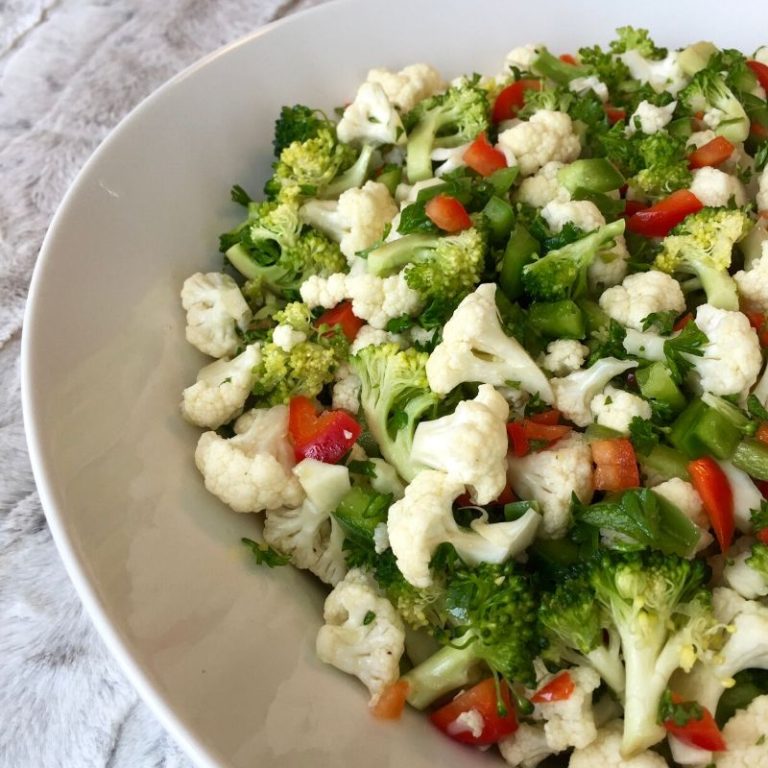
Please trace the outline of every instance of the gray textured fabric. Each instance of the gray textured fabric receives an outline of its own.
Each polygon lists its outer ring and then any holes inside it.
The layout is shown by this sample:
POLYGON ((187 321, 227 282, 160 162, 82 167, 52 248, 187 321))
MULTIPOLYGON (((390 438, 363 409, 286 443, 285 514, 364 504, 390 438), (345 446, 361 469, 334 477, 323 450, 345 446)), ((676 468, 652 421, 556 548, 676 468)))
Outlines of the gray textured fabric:
POLYGON ((321 0, 141 0, 0 0, 0 407, 0 768, 144 768, 150 766, 182 767, 190 765, 119 671, 86 617, 61 564, 45 523, 29 465, 21 418, 18 361, 23 310, 32 270, 47 226, 63 194, 88 156, 127 112, 171 76, 210 51, 288 13, 318 4, 321 0))

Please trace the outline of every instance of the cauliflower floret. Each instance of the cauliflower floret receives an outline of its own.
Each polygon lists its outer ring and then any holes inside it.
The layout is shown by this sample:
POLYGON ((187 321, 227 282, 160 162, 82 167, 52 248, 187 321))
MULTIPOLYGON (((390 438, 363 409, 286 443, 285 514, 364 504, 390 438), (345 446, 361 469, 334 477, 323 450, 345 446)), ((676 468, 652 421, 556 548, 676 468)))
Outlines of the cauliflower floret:
POLYGON ((715 132, 709 129, 705 129, 707 130, 695 131, 686 139, 686 144, 688 147, 692 146, 696 148, 703 146, 716 138, 715 132))
POLYGON ((768 312, 768 239, 762 243, 762 255, 751 264, 749 270, 737 272, 734 276, 740 296, 749 309, 760 312, 768 312))
POLYGON ((765 745, 766 727, 768 720, 768 696, 764 695, 754 698, 747 708, 738 710, 724 726, 722 734, 728 751, 713 754, 715 768, 766 768, 768 764, 768 750, 765 745))
POLYGON ((768 46, 762 46, 756 50, 754 54, 753 59, 761 63, 768 65, 768 46))
POLYGON ((742 537, 729 549, 722 573, 723 582, 745 599, 752 600, 768 595, 768 581, 756 570, 747 563, 752 554, 752 547, 755 541, 752 537, 742 537))
POLYGON ((297 345, 307 340, 306 332, 298 331, 291 326, 286 324, 276 325, 273 331, 272 341, 284 351, 289 352, 297 345))
POLYGON ((652 411, 649 403, 641 397, 608 385, 605 390, 594 397, 590 403, 590 410, 596 423, 625 434, 629 434, 629 429, 632 419, 637 417, 648 421, 652 415, 652 411))
POLYGON ((516 193, 516 200, 536 208, 542 208, 552 201, 567 202, 571 199, 570 191, 559 183, 557 176, 560 169, 564 167, 564 163, 553 161, 545 164, 536 174, 523 179, 516 193))
POLYGON ((540 212, 551 230, 556 233, 560 233, 566 223, 573 223, 585 232, 590 232, 606 225, 605 219, 595 204, 590 201, 576 201, 562 202, 558 200, 552 200, 540 212))
POLYGON ((517 521, 501 523, 488 523, 485 516, 471 522, 471 532, 460 528, 454 519, 452 507, 453 502, 464 490, 465 484, 441 471, 422 470, 406 488, 404 497, 389 508, 387 525, 390 545, 396 558, 398 568, 409 583, 422 589, 433 584, 429 564, 435 551, 440 544, 447 542, 452 544, 461 558, 471 566, 482 562, 501 563, 522 551, 533 541, 541 517, 531 509, 517 521))
POLYGON ((388 99, 403 112, 410 111, 420 101, 446 89, 447 84, 437 70, 427 64, 418 63, 405 67, 396 73, 384 68, 376 68, 369 71, 366 80, 370 83, 377 83, 382 87, 388 99))
POLYGON ((347 143, 361 142, 379 145, 405 143, 405 131, 400 117, 381 84, 373 82, 364 82, 359 88, 353 102, 347 106, 337 126, 337 135, 340 140, 347 143))
POLYGON ((219 358, 232 355, 240 344, 237 329, 245 330, 252 319, 252 313, 237 284, 230 276, 222 273, 197 273, 186 279, 181 292, 182 304, 187 313, 186 340, 202 352, 213 357, 219 358))
MULTIPOLYGON (((594 669, 587 667, 575 667, 567 670, 575 687, 571 695, 565 700, 537 704, 534 717, 540 716, 545 720, 544 731, 548 744, 553 752, 560 752, 570 747, 584 748, 594 741, 597 735, 597 729, 594 719, 592 707, 592 694, 601 684, 601 677, 594 669)), ((551 681, 557 674, 541 680, 542 686, 551 681)))
POLYGON ((509 73, 513 68, 525 72, 530 72, 534 61, 537 57, 542 44, 529 44, 517 47, 508 52, 504 60, 504 70, 509 73))
POLYGON ((300 504, 304 495, 301 486, 291 471, 295 462, 293 449, 288 440, 288 406, 281 405, 266 409, 254 409, 241 416, 235 424, 235 437, 226 439, 211 431, 203 433, 198 442, 195 454, 195 462, 203 476, 206 488, 237 512, 257 512, 276 509, 285 506, 294 507, 300 504))
POLYGON ((666 499, 680 509, 686 517, 699 527, 705 529, 709 529, 710 521, 704 509, 702 499, 692 484, 679 478, 673 478, 655 486, 652 490, 666 499))
POLYGON ((500 133, 498 137, 498 148, 504 153, 509 166, 518 165, 522 176, 528 176, 536 172, 550 161, 570 162, 578 158, 581 148, 578 136, 574 133, 572 120, 566 113, 549 110, 539 110, 533 114, 527 122, 521 122, 500 133))
POLYGON ((591 89, 599 99, 604 102, 608 100, 609 93, 606 84, 599 80, 595 75, 585 77, 578 77, 571 80, 568 85, 570 91, 582 96, 587 94, 591 89))
POLYGON ((702 389, 717 395, 730 395, 737 394, 745 397, 749 390, 756 382, 762 367, 762 356, 757 335, 746 316, 742 312, 719 309, 707 303, 698 307, 695 321, 697 326, 708 337, 708 343, 703 348, 704 356, 692 358, 702 389))
POLYGON ((661 755, 649 750, 644 751, 629 758, 622 757, 621 752, 622 737, 624 725, 622 721, 616 720, 598 731, 596 739, 589 746, 574 751, 569 761, 568 768, 667 768, 667 762, 661 755))
POLYGON ((467 142, 456 147, 448 148, 437 148, 433 150, 430 156, 432 160, 440 164, 435 170, 434 176, 438 178, 459 168, 466 166, 464 156, 468 148, 471 146, 472 142, 467 142))
POLYGON ((572 492, 584 503, 590 503, 593 492, 591 448, 581 434, 573 434, 560 440, 549 449, 532 453, 522 458, 508 457, 508 478, 513 489, 520 498, 536 500, 540 503, 543 517, 541 535, 545 538, 558 538, 564 536, 571 521, 570 510, 572 492))
POLYGON ((267 511, 264 526, 264 539, 275 548, 291 557, 291 561, 296 567, 309 570, 326 583, 336 584, 345 576, 346 568, 343 546, 344 533, 332 514, 345 494, 350 490, 349 472, 346 466, 325 463, 311 459, 305 459, 294 467, 293 474, 300 484, 306 496, 301 507, 267 511))
POLYGON ((674 111, 677 105, 674 101, 667 105, 659 107, 643 99, 629 119, 626 131, 628 135, 634 134, 638 128, 645 134, 650 135, 663 130, 672 119, 674 111))
POLYGON ((332 397, 332 409, 343 409, 355 414, 359 411, 360 404, 359 399, 361 387, 361 382, 359 378, 351 369, 349 365, 345 363, 338 368, 335 374, 335 382, 333 386, 332 397))
POLYGON ((461 382, 480 382, 502 387, 510 381, 520 382, 520 389, 537 394, 546 402, 552 402, 553 394, 547 377, 537 366, 522 346, 513 338, 507 336, 502 329, 495 300, 496 285, 492 283, 480 284, 473 293, 464 298, 444 327, 442 341, 431 354, 427 362, 426 371, 430 389, 439 394, 446 394, 461 382))
POLYGON ((599 305, 610 317, 622 325, 639 331, 643 331, 643 321, 649 314, 671 310, 681 313, 686 309, 685 298, 679 283, 671 276, 658 270, 650 270, 645 272, 640 272, 627 276, 620 286, 614 286, 606 290, 599 298, 599 305))
POLYGON ((337 201, 312 199, 301 206, 299 213, 302 221, 324 232, 331 238, 339 242, 340 248, 351 266, 354 261, 356 253, 368 248, 381 239, 386 226, 398 212, 398 208, 385 185, 374 181, 367 181, 363 187, 350 189, 342 193, 337 201))
POLYGON ((696 527, 699 537, 694 554, 707 548, 715 540, 709 531, 710 525, 709 518, 704 510, 701 498, 696 490, 690 483, 678 478, 673 478, 654 486, 652 490, 676 506, 696 527))
POLYGON ((470 709, 461 713, 455 720, 448 724, 446 731, 448 735, 455 736, 459 734, 468 732, 475 738, 479 738, 483 732, 485 725, 485 720, 481 712, 475 709, 470 709))
POLYGON ((353 311, 356 316, 367 321, 374 328, 383 329, 390 320, 405 315, 415 315, 421 307, 421 300, 418 293, 407 285, 404 274, 400 273, 383 278, 368 274, 350 276, 347 281, 348 298, 352 300, 353 311))
POLYGON ((312 308, 320 306, 327 309, 335 307, 347 297, 347 275, 343 273, 336 273, 324 278, 314 274, 301 284, 300 291, 302 301, 312 308))
POLYGON ((581 368, 589 353, 588 347, 575 340, 559 339, 549 343, 542 361, 543 368, 556 376, 564 376, 581 368))
POLYGON ((588 278, 590 289, 597 294, 609 287, 619 284, 626 276, 629 257, 629 252, 623 235, 616 238, 615 246, 607 250, 599 252, 589 267, 588 278))
POLYGON ((644 58, 638 51, 633 49, 619 55, 619 58, 628 66, 632 78, 639 80, 644 83, 649 83, 654 90, 659 93, 665 90, 675 97, 687 83, 687 78, 678 62, 678 53, 670 52, 664 59, 656 61, 644 58))
POLYGON ((350 347, 350 353, 355 354, 367 346, 389 343, 401 344, 402 337, 396 334, 391 333, 367 324, 361 327, 350 347))
POLYGON ((693 180, 689 190, 699 199, 704 206, 711 207, 718 207, 727 206, 732 198, 737 206, 744 206, 747 201, 747 195, 743 185, 737 177, 711 167, 707 166, 693 171, 693 180))
POLYGON ((470 488, 473 503, 483 505, 488 504, 498 497, 506 485, 506 460, 508 445, 506 422, 510 410, 506 401, 491 385, 482 384, 475 399, 461 401, 453 413, 434 420, 421 422, 416 429, 411 454, 413 460, 432 469, 441 470, 470 488))
POLYGON ((556 407, 563 413, 565 417, 580 427, 587 427, 592 421, 592 413, 590 407, 593 398, 603 390, 613 378, 638 365, 636 361, 624 361, 613 358, 603 358, 587 369, 578 370, 563 377, 551 379, 551 383, 555 396, 556 407))
POLYGON ((316 653, 320 660, 359 678, 368 689, 371 696, 370 705, 375 704, 381 693, 398 679, 400 659, 404 651, 405 632, 403 622, 390 602, 382 596, 373 578, 359 569, 352 569, 346 576, 329 594, 324 605, 324 626, 319 630, 316 642, 316 653))
POLYGON ((232 360, 218 360, 200 370, 195 384, 185 389, 181 406, 182 414, 192 424, 210 429, 216 429, 240 415, 251 390, 254 379, 253 369, 259 364, 261 356, 259 343, 247 346, 246 350, 232 360))
POLYGON ((768 165, 763 170, 759 180, 759 184, 756 199, 756 203, 758 211, 768 211, 768 165))
POLYGON ((543 726, 526 723, 520 723, 518 729, 511 735, 501 740, 498 744, 499 749, 506 762, 515 768, 536 768, 541 762, 555 752, 549 745, 545 735, 543 726))

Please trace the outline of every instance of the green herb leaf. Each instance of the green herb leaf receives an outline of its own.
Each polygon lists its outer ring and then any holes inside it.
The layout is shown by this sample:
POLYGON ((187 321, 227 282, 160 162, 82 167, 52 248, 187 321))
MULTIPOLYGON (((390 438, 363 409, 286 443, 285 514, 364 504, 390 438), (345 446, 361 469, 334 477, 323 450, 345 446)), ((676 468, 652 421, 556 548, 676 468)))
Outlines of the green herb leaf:
POLYGON ((268 545, 264 545, 245 537, 240 540, 243 544, 250 548, 258 565, 264 565, 270 568, 286 565, 290 562, 290 556, 281 553, 268 545))
POLYGON ((664 351, 671 374, 676 383, 682 383, 686 374, 693 368, 694 363, 688 359, 686 355, 702 357, 703 353, 703 348, 708 342, 708 338, 693 322, 689 322, 678 335, 667 340, 664 344, 664 351))
POLYGON ((662 723, 670 721, 679 727, 683 727, 691 721, 697 721, 702 719, 704 714, 703 709, 697 702, 691 701, 676 703, 673 702, 671 690, 667 689, 664 694, 660 703, 659 709, 658 722, 662 723))

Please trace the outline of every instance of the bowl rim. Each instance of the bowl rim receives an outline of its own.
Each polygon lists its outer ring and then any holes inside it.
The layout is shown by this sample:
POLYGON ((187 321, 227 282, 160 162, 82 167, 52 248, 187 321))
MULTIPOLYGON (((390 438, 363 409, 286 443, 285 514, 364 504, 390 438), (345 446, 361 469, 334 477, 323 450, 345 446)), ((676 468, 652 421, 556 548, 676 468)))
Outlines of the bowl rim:
POLYGON ((80 168, 58 205, 45 234, 33 270, 23 315, 20 360, 20 380, 22 415, 28 452, 34 480, 51 535, 65 569, 87 614, 108 650, 136 692, 191 760, 202 768, 221 768, 224 761, 185 724, 131 652, 126 641, 108 617, 108 612, 87 575, 84 557, 79 553, 67 531, 65 506, 60 500, 60 494, 49 479, 49 460, 43 447, 45 427, 38 416, 35 373, 37 349, 42 331, 38 322, 38 296, 45 282, 47 268, 52 259, 59 228, 75 202, 83 182, 103 155, 109 152, 115 139, 127 124, 151 108, 153 104, 179 83, 209 65, 212 61, 300 19, 324 11, 329 6, 357 4, 358 0, 327 0, 319 4, 271 21, 201 57, 163 83, 131 108, 109 132, 80 168))

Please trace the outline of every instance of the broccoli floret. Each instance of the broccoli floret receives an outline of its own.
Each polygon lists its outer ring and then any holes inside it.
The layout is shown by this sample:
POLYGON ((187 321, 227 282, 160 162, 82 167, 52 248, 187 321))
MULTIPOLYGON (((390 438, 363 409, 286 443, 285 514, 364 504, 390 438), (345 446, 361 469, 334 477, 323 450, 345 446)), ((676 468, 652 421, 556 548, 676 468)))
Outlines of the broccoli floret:
POLYGON ((495 675, 500 675, 508 681, 532 685, 534 681, 533 660, 538 649, 537 598, 532 584, 519 570, 513 561, 498 565, 482 564, 474 568, 459 566, 447 576, 441 601, 451 624, 447 637, 449 644, 403 676, 409 685, 407 700, 416 708, 423 709, 439 697, 468 683, 479 666, 485 666, 495 675))
POLYGON ((711 594, 702 587, 708 575, 702 562, 654 552, 623 554, 605 552, 590 570, 589 579, 598 603, 606 610, 620 638, 626 673, 622 754, 628 757, 644 750, 663 738, 665 731, 657 722, 660 702, 671 676, 679 668, 688 672, 697 660, 711 650, 718 650, 723 639, 712 611, 711 594))
POLYGON ((368 271, 379 276, 390 274, 405 267, 405 280, 409 287, 418 292, 427 303, 433 300, 443 300, 454 306, 478 284, 484 267, 486 246, 486 239, 477 228, 469 228, 456 235, 445 236, 417 234, 407 235, 385 244, 370 252, 368 256, 368 271))
POLYGON ((658 47, 655 44, 650 38, 648 30, 640 28, 635 28, 631 26, 624 26, 616 29, 617 39, 611 42, 610 47, 612 53, 619 54, 632 50, 636 50, 641 55, 646 58, 655 59, 663 59, 667 54, 667 49, 658 47))
POLYGON ((294 142, 303 142, 317 136, 321 128, 329 128, 333 131, 333 125, 322 112, 302 105, 283 106, 279 116, 275 123, 273 143, 275 157, 279 158, 283 150, 294 142))
POLYGON ((626 64, 617 57, 613 56, 610 52, 604 50, 599 46, 579 48, 579 55, 582 65, 589 70, 590 74, 597 76, 600 81, 606 84, 611 94, 630 78, 630 73, 626 64))
POLYGON ((489 105, 487 93, 471 81, 450 88, 444 93, 425 99, 406 115, 404 121, 408 135, 406 150, 406 167, 408 179, 411 184, 433 177, 431 154, 433 149, 456 147, 472 140, 489 126, 489 105))
POLYGON ((589 73, 585 67, 569 64, 554 56, 546 47, 540 48, 537 56, 532 63, 531 68, 534 73, 547 78, 558 84, 567 86, 570 81, 576 78, 587 76, 589 73))
POLYGON ((564 247, 551 251, 541 258, 525 266, 523 270, 523 285, 526 292, 530 297, 542 301, 555 301, 567 298, 583 296, 587 291, 587 273, 590 265, 600 250, 608 246, 624 232, 625 220, 617 220, 564 247))
POLYGON ((543 596, 539 612, 539 619, 544 637, 549 644, 544 657, 560 664, 592 666, 619 697, 623 694, 625 683, 625 672, 620 656, 620 644, 618 635, 601 605, 596 601, 594 591, 583 573, 571 573, 553 591, 543 596))
POLYGON ((429 389, 426 373, 426 364, 429 354, 412 349, 401 350, 396 343, 366 346, 352 357, 349 362, 361 381, 360 401, 368 428, 376 441, 383 457, 391 464, 405 480, 410 481, 417 473, 410 457, 414 433, 420 419, 433 413, 439 401, 438 396, 429 389))
POLYGON ((655 261, 656 268, 668 273, 692 274, 700 280, 709 304, 725 310, 738 311, 739 303, 736 283, 727 271, 731 263, 733 246, 747 234, 751 225, 749 217, 741 210, 721 208, 706 208, 685 218, 662 242, 662 248, 655 261))
POLYGON ((346 269, 346 261, 337 244, 318 231, 302 225, 298 212, 298 203, 295 196, 286 195, 281 201, 270 201, 248 204, 248 218, 236 229, 221 236, 220 248, 234 267, 251 282, 250 290, 268 291, 280 296, 292 297, 296 295, 302 282, 311 275, 326 276, 346 269))
POLYGON ((696 73, 688 86, 680 93, 679 98, 692 114, 718 109, 722 114, 719 125, 715 129, 715 133, 724 137, 734 144, 745 141, 749 135, 750 121, 743 106, 727 84, 723 73, 719 69, 720 57, 713 57, 707 67, 696 73))
POLYGON ((751 548, 751 554, 746 560, 747 565, 761 575, 768 582, 768 546, 761 542, 755 542, 751 548))

